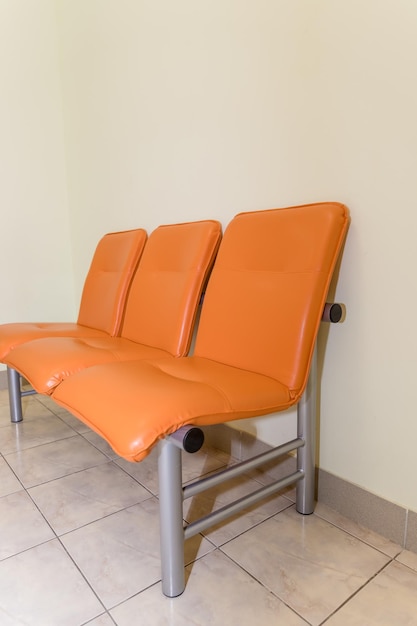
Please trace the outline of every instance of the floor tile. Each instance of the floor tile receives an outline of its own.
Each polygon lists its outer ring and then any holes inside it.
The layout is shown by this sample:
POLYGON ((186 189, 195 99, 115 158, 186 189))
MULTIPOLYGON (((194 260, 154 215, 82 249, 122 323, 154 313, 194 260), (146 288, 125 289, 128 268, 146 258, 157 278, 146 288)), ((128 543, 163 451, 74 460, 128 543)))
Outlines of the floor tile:
POLYGON ((0 457, 0 497, 23 489, 21 484, 4 459, 0 457))
POLYGON ((64 408, 60 406, 54 401, 52 397, 47 395, 40 394, 36 396, 39 403, 59 418, 66 423, 77 432, 85 432, 90 430, 90 428, 64 408))
POLYGON ((182 626, 189 624, 196 626, 222 626, 234 624, 241 626, 252 626, 256 624, 264 626, 284 624, 288 626, 305 626, 306 622, 294 613, 282 602, 224 555, 216 551, 199 560, 187 569, 187 584, 185 592, 177 598, 169 599, 163 596, 159 585, 154 586, 110 611, 118 626, 131 626, 136 623, 138 615, 146 616, 146 626, 182 626))
POLYGON ((6 460, 23 484, 27 488, 97 465, 108 462, 108 458, 85 440, 82 436, 77 435, 72 431, 72 437, 26 449, 19 452, 5 455, 6 460))
POLYGON ((370 492, 358 485, 345 480, 322 469, 318 470, 318 489, 319 499, 322 503, 327 504, 345 516, 383 536, 388 537, 397 544, 403 545, 406 530, 410 517, 406 508, 394 502, 386 500, 380 496, 370 492))
MULTIPOLYGON (((206 491, 184 502, 184 516, 187 522, 192 522, 209 514, 213 511, 221 508, 259 489, 261 485, 247 476, 241 476, 206 491)), ((291 502, 282 496, 274 495, 260 503, 247 509, 239 514, 233 516, 225 521, 210 528, 202 533, 207 537, 218 547, 266 519, 291 506, 291 502)))
MULTIPOLYGON (((110 608, 160 580, 159 515, 158 502, 154 497, 141 503, 65 535, 61 539, 63 543, 106 607, 110 608)), ((185 555, 187 563, 213 549, 212 544, 197 536, 186 542, 185 555)))
POLYGON ((155 448, 148 457, 139 463, 130 462, 122 458, 118 457, 114 459, 114 462, 151 492, 155 495, 158 493, 158 459, 157 450, 155 448))
POLYGON ((388 557, 314 515, 302 517, 292 509, 282 512, 224 546, 222 550, 232 558, 298 613, 313 625, 319 624, 375 574, 389 561, 388 557))
POLYGON ((82 432, 83 437, 98 449, 111 459, 115 460, 120 459, 119 455, 117 454, 105 440, 96 433, 90 429, 88 429, 82 432))
MULTIPOLYGON (((291 474, 297 470, 297 461, 295 456, 289 455, 284 455, 255 469, 250 472, 251 477, 264 485, 270 484, 291 474)), ((293 502, 295 502, 296 496, 296 489, 295 485, 291 485, 281 490, 281 495, 284 495, 293 502)))
POLYGON ((326 626, 415 626, 417 622, 417 572, 413 571, 401 564, 394 561, 365 586, 357 595, 326 622, 326 626))
MULTIPOLYGON (((18 425, 10 423, 7 391, 0 391, 0 516, 2 530, 0 544, 0 626, 134 626, 138 624, 170 626, 232 624, 303 626, 374 626, 417 626, 417 553, 406 550, 318 503, 312 516, 297 515, 292 504, 295 489, 288 490, 211 529, 185 542, 185 553, 187 584, 184 594, 174 600, 163 597, 160 579, 159 519, 157 466, 157 449, 142 463, 130 463, 117 456, 103 439, 46 396, 31 396, 23 399, 24 421, 18 425)), ((193 520, 275 479, 296 462, 287 457, 184 502, 186 519, 193 520)), ((185 483, 237 462, 233 458, 206 445, 196 455, 183 454, 183 479, 185 483)))
MULTIPOLYGON (((22 398, 21 404, 22 408, 23 421, 27 420, 36 419, 39 417, 53 417, 53 413, 50 411, 37 400, 38 396, 28 396, 22 398)), ((8 395, 7 395, 4 402, 0 406, 0 426, 7 426, 11 424, 10 419, 10 411, 8 395)))
POLYGON ((404 550, 398 555, 396 560, 417 572, 417 553, 406 550, 404 550))
POLYGON ((8 406, 9 402, 8 390, 6 389, 0 389, 0 407, 4 406, 8 406))
POLYGON ((65 423, 77 432, 82 434, 86 433, 91 432, 91 430, 88 425, 87 425, 64 409, 60 407, 54 403, 55 405, 53 412, 65 423))
POLYGON ((64 413, 68 413, 68 411, 62 407, 61 407, 53 400, 52 396, 45 394, 38 394, 35 396, 39 403, 41 404, 55 413, 58 414, 61 412, 64 413))
POLYGON ((103 607, 56 539, 40 546, 33 548, 0 563, 0 623, 4 626, 71 626, 80 625, 103 613, 103 607))
POLYGON ((0 498, 1 541, 0 542, 0 559, 4 559, 32 547, 52 539, 54 535, 51 529, 30 498, 25 491, 20 491, 0 498))
POLYGON ((70 531, 151 497, 149 492, 115 464, 109 462, 29 489, 29 493, 55 531, 59 535, 70 531))
POLYGON ((6 403, 1 403, 0 406, 0 427, 5 427, 9 426, 10 422, 10 410, 8 402, 6 403))
POLYGON ((115 622, 108 614, 104 614, 100 616, 85 624, 84 626, 114 626, 115 622))
MULTIPOLYGON (((209 473, 216 469, 226 466, 230 458, 223 453, 210 448, 204 448, 195 454, 182 453, 182 468, 183 484, 194 479, 209 473)), ((158 450, 156 446, 150 454, 141 463, 133 463, 120 458, 114 460, 116 463, 153 493, 158 495, 158 450)))
POLYGON ((24 450, 41 445, 74 436, 76 432, 54 415, 50 414, 50 416, 43 415, 35 419, 26 419, 19 423, 0 428, 0 452, 4 455, 24 450))
POLYGON ((401 552, 401 546, 378 534, 352 521, 321 503, 316 503, 315 514, 349 533, 393 558, 401 552))

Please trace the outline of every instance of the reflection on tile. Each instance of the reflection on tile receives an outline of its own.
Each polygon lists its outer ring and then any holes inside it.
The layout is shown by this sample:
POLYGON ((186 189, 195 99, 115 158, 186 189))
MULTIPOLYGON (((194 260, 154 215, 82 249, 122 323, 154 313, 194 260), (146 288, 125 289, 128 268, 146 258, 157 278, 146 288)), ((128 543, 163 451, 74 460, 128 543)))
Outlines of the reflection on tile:
POLYGON ((0 560, 5 558, 54 538, 52 531, 36 507, 24 490, 2 497, 0 501, 1 539, 0 542, 0 560))
POLYGON ((72 430, 73 437, 42 445, 5 456, 7 461, 26 488, 32 487, 41 483, 61 477, 99 464, 108 462, 108 458, 100 452, 79 435, 74 435, 72 430))
POLYGON ((124 472, 120 468, 109 462, 38 486, 28 490, 30 494, 57 534, 60 535, 151 497, 150 493, 124 472))
POLYGON ((0 497, 23 489, 23 488, 19 481, 14 474, 4 459, 0 457, 0 497))
MULTIPOLYGON (((159 533, 158 504, 154 497, 141 503, 65 535, 61 538, 64 544, 106 607, 110 608, 158 581, 160 577, 159 533)), ((186 561, 188 562, 213 549, 211 544, 197 536, 186 542, 186 561)))
POLYGON ((325 505, 320 503, 316 503, 315 514, 349 533, 393 558, 401 552, 401 546, 343 516, 325 505))
POLYGON ((299 614, 314 625, 318 624, 346 600, 389 561, 388 557, 315 516, 301 516, 292 509, 283 512, 244 534, 223 547, 223 550, 250 573, 267 586, 299 614))
POLYGON ((1 405, 0 406, 0 427, 7 427, 10 423, 10 410, 8 404, 3 404, 1 405))
POLYGON ((103 613, 103 608, 73 563, 56 539, 45 544, 31 549, 0 563, 0 623, 4 626, 13 626, 24 624, 35 626, 57 625, 64 626, 72 626, 82 624, 98 615, 103 613))
POLYGON ((326 622, 326 626, 377 626, 412 625, 417 623, 417 573, 394 561, 387 566, 384 570, 364 587, 357 595, 326 622))
MULTIPOLYGON (((288 454, 267 463, 262 466, 251 471, 250 474, 254 479, 265 485, 270 484, 291 474, 296 471, 297 467, 296 457, 288 454)), ((290 485, 282 490, 280 493, 293 502, 296 500, 296 490, 295 485, 290 485)))
MULTIPOLYGON (((23 421, 27 420, 36 419, 40 417, 53 417, 53 414, 44 406, 37 401, 38 396, 22 397, 22 409, 23 421)), ((0 426, 8 426, 10 423, 10 410, 8 396, 7 397, 7 401, 0 405, 0 426)))
POLYGON ((9 398, 7 388, 7 377, 6 379, 6 385, 4 389, 0 389, 0 408, 4 406, 9 406, 9 398))
MULTIPOLYGON (((260 488, 259 484, 247 476, 241 476, 222 484, 185 501, 184 506, 184 516, 187 522, 191 522, 207 515, 213 511, 233 502, 240 498, 249 494, 260 488)), ((241 513, 230 518, 225 521, 210 528, 202 533, 207 537, 217 546, 221 545, 282 510, 291 506, 291 502, 282 496, 274 495, 241 513)))
POLYGON ((25 420, 16 424, 11 424, 6 428, 0 428, 0 452, 4 455, 24 450, 47 443, 74 436, 74 430, 70 428, 59 419, 51 414, 50 417, 43 416, 33 420, 25 420))
POLYGON ((256 624, 264 626, 282 624, 286 626, 306 626, 306 623, 266 589, 222 554, 216 551, 199 560, 187 569, 187 585, 184 593, 177 598, 169 599, 161 596, 160 585, 156 585, 127 601, 110 612, 118 626, 131 626, 137 622, 137 615, 146 616, 146 626, 182 626, 187 623, 196 626, 225 626, 231 624, 242 626, 252 626, 256 624))

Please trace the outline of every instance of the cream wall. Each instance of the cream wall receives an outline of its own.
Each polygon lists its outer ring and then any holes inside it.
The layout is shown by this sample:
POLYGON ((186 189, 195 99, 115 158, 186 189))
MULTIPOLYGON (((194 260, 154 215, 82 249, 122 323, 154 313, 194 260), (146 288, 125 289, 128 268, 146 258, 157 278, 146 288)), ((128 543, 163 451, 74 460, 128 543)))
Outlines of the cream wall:
POLYGON ((351 208, 353 218, 337 291, 348 306, 349 314, 345 326, 332 330, 325 361, 322 397, 320 462, 322 467, 390 500, 417 510, 417 492, 415 479, 417 427, 414 398, 414 388, 417 369, 417 334, 413 314, 417 304, 416 278, 417 256, 415 237, 417 230, 416 174, 417 170, 417 85, 414 77, 417 64, 417 4, 411 0, 367 2, 327 2, 317 24, 311 46, 321 50, 320 66, 316 65, 317 87, 324 108, 316 126, 325 141, 313 171, 316 181, 310 185, 313 193, 320 189, 324 194, 327 179, 329 194, 343 198, 351 208))
MULTIPOLYGON (((82 251, 105 230, 143 226, 150 230, 160 223, 212 217, 227 223, 236 212, 323 199, 303 188, 298 169, 304 157, 301 151, 311 133, 310 114, 305 105, 309 89, 302 70, 303 56, 302 44, 305 30, 304 2, 246 1, 236 0, 208 2, 182 1, 92 0, 87 1, 58 0, 58 6, 69 177, 71 228, 80 253, 75 260, 78 278, 88 258, 82 251)), ((286 440, 294 431, 294 418, 291 412, 278 419, 246 420, 241 427, 267 441, 286 440)))
POLYGON ((0 238, 0 265, 2 269, 0 323, 16 321, 42 321, 74 318, 75 314, 73 276, 71 257, 63 134, 60 78, 57 58, 56 25, 53 0, 0 0, 0 213, 1 217, 0 238))
MULTIPOLYGON (((345 324, 333 328, 321 337, 322 383, 320 414, 320 467, 399 504, 417 510, 417 490, 414 483, 416 426, 413 397, 417 337, 412 315, 416 307, 415 266, 417 131, 416 117, 417 5, 414 0, 257 0, 56 0, 65 128, 68 197, 77 301, 92 247, 103 231, 139 226, 150 229, 162 222, 213 217, 226 224, 235 212, 329 199, 345 202, 351 209, 352 221, 335 296, 347 304, 348 314, 345 324)), ((252 421, 247 427, 267 442, 278 443, 289 424, 284 416, 252 421)), ((36 146, 36 125, 28 109, 31 145, 36 146)), ((56 86, 56 71, 48 70, 49 84, 56 86)), ((48 42, 54 35, 52 24, 45 34, 48 42)), ((43 59, 42 68, 50 67, 52 59, 43 59)), ((66 248, 59 259, 66 264, 66 248)), ((63 144, 56 146, 59 161, 63 144)), ((55 193, 64 195, 64 183, 55 193)))
POLYGON ((70 180, 71 221, 75 239, 84 243, 105 229, 142 225, 150 229, 162 222, 210 217, 218 218, 226 223, 237 211, 315 199, 303 186, 294 163, 302 145, 311 133, 309 116, 304 116, 306 92, 305 80, 298 70, 304 31, 303 2, 229 0, 172 2, 165 0, 58 0, 63 81, 70 180))

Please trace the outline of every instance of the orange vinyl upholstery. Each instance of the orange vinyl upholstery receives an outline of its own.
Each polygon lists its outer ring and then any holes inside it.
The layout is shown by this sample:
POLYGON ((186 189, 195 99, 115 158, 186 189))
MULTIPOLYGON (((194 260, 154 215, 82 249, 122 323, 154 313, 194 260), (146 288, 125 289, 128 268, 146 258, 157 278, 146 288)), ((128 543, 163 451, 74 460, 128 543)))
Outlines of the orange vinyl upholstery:
POLYGON ((160 226, 150 234, 129 291, 120 337, 101 336, 89 337, 54 337, 36 340, 17 347, 6 358, 7 365, 17 371, 27 379, 39 393, 50 393, 56 385, 72 374, 92 365, 117 361, 183 356, 189 349, 199 302, 221 238, 221 224, 213 219, 186 223, 160 226))
POLYGON ((116 335, 119 333, 128 290, 146 241, 147 235, 143 229, 109 233, 102 237, 96 248, 84 285, 77 323, 13 323, 0 325, 0 361, 7 363, 7 354, 17 346, 26 342, 43 337, 72 336, 81 337, 90 336, 116 335))
POLYGON ((91 367, 71 376, 54 389, 53 398, 102 436, 119 455, 131 461, 141 461, 158 441, 185 425, 209 425, 247 417, 259 416, 285 409, 298 402, 306 386, 310 364, 332 274, 348 228, 349 218, 347 207, 338 203, 322 203, 284 209, 277 209, 239 214, 231 222, 225 232, 206 291, 193 355, 177 359, 159 358, 143 361, 115 362, 91 367))

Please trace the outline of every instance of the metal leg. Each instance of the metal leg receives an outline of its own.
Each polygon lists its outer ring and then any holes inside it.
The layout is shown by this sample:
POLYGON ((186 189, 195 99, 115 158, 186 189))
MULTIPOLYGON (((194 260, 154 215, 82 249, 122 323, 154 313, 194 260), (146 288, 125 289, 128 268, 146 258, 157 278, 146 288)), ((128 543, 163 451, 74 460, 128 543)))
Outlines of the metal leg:
POLYGON ((23 417, 22 411, 21 394, 20 374, 15 370, 7 366, 8 389, 9 393, 9 399, 11 422, 16 423, 22 421, 23 417))
POLYGON ((181 449, 168 438, 160 441, 159 446, 159 457, 158 461, 161 551, 162 589, 165 596, 172 597, 180 595, 185 589, 184 554, 183 500, 182 489, 182 468, 181 449))
POLYGON ((315 485, 315 443, 316 421, 317 383, 317 348, 315 348, 313 355, 308 382, 304 393, 297 406, 298 436, 305 441, 305 445, 297 449, 297 469, 303 472, 304 478, 297 483, 296 492, 296 508, 299 513, 305 514, 309 514, 313 513, 314 507, 315 485))

